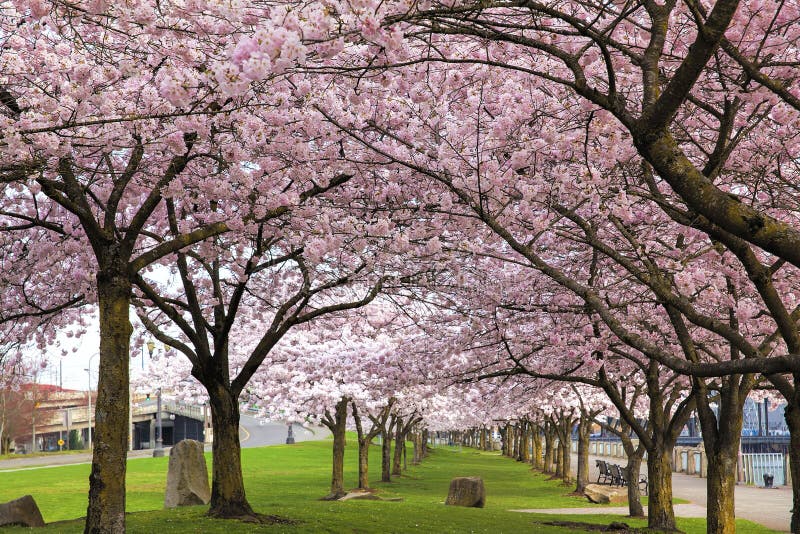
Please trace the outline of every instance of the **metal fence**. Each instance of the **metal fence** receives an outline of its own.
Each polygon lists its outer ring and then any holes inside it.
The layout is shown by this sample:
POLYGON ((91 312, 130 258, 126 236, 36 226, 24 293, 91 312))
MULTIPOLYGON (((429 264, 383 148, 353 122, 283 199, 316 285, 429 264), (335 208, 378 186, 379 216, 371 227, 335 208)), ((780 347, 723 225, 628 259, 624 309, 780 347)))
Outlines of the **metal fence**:
POLYGON ((751 485, 764 486, 764 474, 771 475, 774 477, 773 486, 785 485, 786 480, 785 473, 785 458, 783 453, 761 453, 759 454, 742 454, 742 469, 745 483, 751 485))

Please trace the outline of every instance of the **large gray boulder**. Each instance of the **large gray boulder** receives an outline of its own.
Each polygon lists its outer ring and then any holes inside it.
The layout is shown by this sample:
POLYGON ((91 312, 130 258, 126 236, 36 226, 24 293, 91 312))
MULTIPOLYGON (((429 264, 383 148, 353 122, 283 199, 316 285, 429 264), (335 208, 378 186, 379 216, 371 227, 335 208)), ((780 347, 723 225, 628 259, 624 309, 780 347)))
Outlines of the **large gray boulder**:
POLYGON ((455 478, 451 481, 447 498, 445 502, 446 505, 483 508, 485 504, 485 489, 483 481, 480 477, 461 477, 455 478))
POLYGON ((165 499, 165 508, 174 508, 180 506, 202 505, 210 502, 211 494, 208 479, 208 475, 203 444, 194 440, 182 440, 173 446, 170 453, 165 499))
POLYGON ((31 495, 26 495, 18 499, 5 503, 0 504, 0 526, 6 526, 15 525, 27 527, 44 527, 45 523, 37 504, 31 495))
POLYGON ((614 486, 595 484, 588 484, 584 490, 584 494, 590 502, 601 504, 621 504, 627 502, 627 488, 614 486))

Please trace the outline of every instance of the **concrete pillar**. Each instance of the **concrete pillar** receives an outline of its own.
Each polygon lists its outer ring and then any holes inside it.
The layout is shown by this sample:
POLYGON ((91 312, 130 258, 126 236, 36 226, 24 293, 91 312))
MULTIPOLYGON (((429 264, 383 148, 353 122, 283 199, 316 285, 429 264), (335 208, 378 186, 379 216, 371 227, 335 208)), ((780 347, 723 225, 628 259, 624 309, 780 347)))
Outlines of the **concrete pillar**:
POLYGON ((149 429, 149 448, 154 450, 156 439, 156 423, 155 419, 151 419, 149 429))

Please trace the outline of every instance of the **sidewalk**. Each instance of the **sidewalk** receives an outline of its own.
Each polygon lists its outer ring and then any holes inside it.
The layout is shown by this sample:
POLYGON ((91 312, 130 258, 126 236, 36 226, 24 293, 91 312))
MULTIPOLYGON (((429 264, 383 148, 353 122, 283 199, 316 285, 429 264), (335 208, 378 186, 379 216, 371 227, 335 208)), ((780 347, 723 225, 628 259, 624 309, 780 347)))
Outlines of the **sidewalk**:
MULTIPOLYGON (((628 516, 628 507, 618 507, 588 508, 572 508, 550 509, 531 509, 509 510, 515 512, 549 514, 559 515, 563 514, 576 515, 591 515, 600 513, 614 515, 616 514, 624 516, 628 516)), ((702 506, 694 504, 678 504, 673 506, 677 517, 704 518, 707 516, 707 509, 702 506)), ((645 515, 647 515, 647 510, 645 506, 645 515)))
MULTIPOLYGON (((735 488, 735 513, 737 518, 747 519, 778 531, 788 532, 790 522, 792 503, 791 489, 785 485, 775 489, 767 489, 739 484, 735 488)), ((706 479, 680 473, 672 473, 673 496, 690 501, 693 504, 705 508, 707 504, 706 485, 706 479)), ((608 462, 624 465, 626 460, 621 458, 590 455, 590 478, 593 482, 598 478, 598 470, 595 464, 595 459, 602 459, 608 462)), ((573 453, 571 467, 574 476, 577 468, 577 455, 573 453)), ((646 475, 646 464, 642 463, 642 474, 646 475)), ((680 516, 679 509, 676 504, 676 514, 680 516)))
MULTIPOLYGON (((91 464, 92 454, 88 452, 82 452, 73 454, 59 454, 39 456, 18 455, 14 458, 0 460, 0 473, 24 470, 37 469, 55 466, 81 464, 91 464)), ((141 450, 128 451, 127 458, 129 459, 133 458, 152 457, 153 449, 143 449, 141 450)), ((169 458, 170 447, 164 447, 164 456, 169 458)))

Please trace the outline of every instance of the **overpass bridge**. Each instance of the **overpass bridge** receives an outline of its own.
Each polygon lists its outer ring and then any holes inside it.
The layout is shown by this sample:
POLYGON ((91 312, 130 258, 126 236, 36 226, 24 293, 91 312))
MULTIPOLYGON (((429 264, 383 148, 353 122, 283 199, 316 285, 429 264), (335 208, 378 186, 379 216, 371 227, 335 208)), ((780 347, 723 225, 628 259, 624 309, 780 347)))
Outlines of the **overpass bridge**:
MULTIPOLYGON (((32 411, 30 423, 13 438, 18 452, 44 451, 55 451, 69 448, 69 433, 75 430, 83 444, 88 443, 90 422, 94 427, 94 404, 90 402, 89 393, 85 392, 61 390, 36 403, 36 408, 32 411)), ((210 410, 207 406, 190 405, 162 398, 161 411, 163 445, 167 447, 183 439, 193 439, 203 442, 210 442, 212 438, 210 410)), ((135 395, 129 413, 131 428, 130 450, 154 448, 156 439, 157 415, 157 401, 144 395, 135 395)), ((92 392, 91 401, 97 398, 92 392)))

